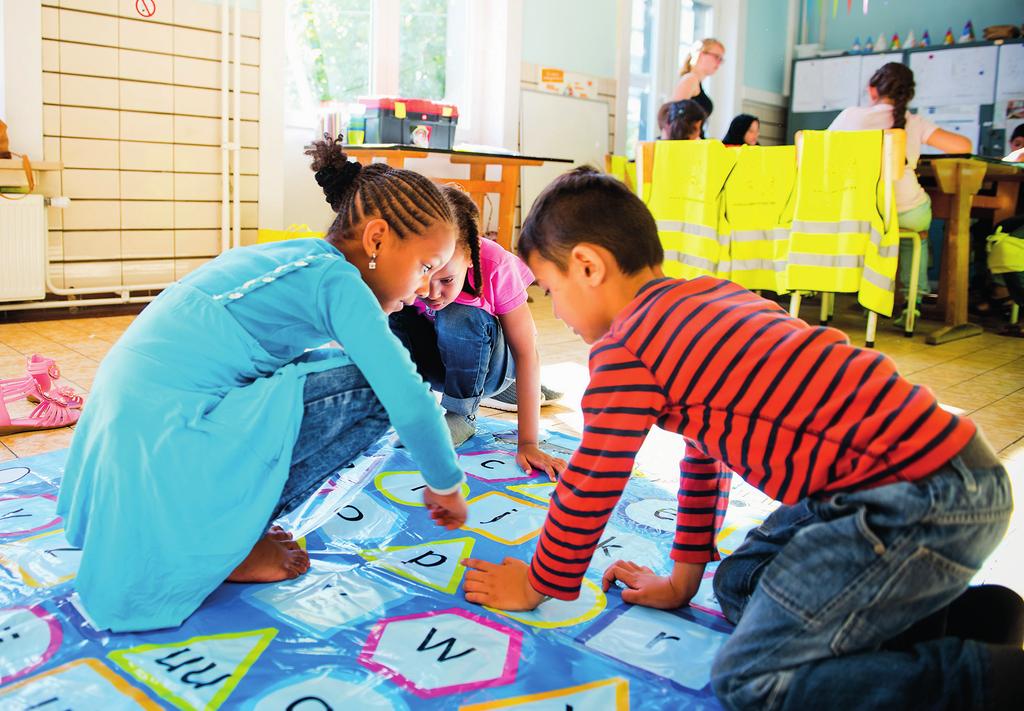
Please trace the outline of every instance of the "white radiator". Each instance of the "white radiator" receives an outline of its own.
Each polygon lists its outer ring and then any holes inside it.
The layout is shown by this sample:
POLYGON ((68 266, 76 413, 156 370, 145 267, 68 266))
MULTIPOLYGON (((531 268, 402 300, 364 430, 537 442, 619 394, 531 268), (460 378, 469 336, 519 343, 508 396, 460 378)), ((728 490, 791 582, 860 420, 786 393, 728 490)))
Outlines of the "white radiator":
POLYGON ((41 195, 29 195, 19 200, 0 199, 0 302, 44 299, 46 293, 45 276, 45 259, 47 244, 47 230, 46 209, 41 195))

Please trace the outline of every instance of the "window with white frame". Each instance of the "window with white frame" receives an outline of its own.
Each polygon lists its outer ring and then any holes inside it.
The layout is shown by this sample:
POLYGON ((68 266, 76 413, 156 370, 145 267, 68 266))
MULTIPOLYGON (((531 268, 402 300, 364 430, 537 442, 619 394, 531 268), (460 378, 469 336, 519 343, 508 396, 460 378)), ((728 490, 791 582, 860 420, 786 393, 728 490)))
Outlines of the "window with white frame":
POLYGON ((466 33, 468 0, 287 0, 287 79, 288 123, 294 125, 313 125, 320 110, 336 110, 353 104, 359 96, 392 95, 447 101, 458 104, 466 90, 466 33))
POLYGON ((635 156, 635 145, 638 140, 647 140, 648 133, 647 128, 651 121, 650 109, 654 70, 654 49, 656 0, 633 0, 632 7, 629 53, 630 79, 627 104, 626 143, 626 155, 635 156))
POLYGON ((713 25, 713 7, 711 3, 691 0, 632 0, 632 11, 629 53, 630 61, 630 80, 627 104, 626 137, 626 154, 634 157, 636 141, 654 140, 659 135, 656 119, 659 106, 671 93, 686 55, 694 41, 711 35, 713 25))
POLYGON ((712 35, 712 8, 708 3, 694 2, 690 0, 680 0, 679 5, 680 16, 678 46, 678 67, 682 66, 694 42, 712 35))

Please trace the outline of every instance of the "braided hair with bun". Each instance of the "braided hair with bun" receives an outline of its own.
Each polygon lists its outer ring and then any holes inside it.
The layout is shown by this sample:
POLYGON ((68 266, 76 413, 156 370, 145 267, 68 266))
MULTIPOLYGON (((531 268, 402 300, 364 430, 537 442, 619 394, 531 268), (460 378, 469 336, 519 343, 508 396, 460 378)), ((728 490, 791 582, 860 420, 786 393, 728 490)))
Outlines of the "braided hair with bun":
POLYGON ((468 278, 464 282, 462 291, 472 296, 478 296, 482 279, 480 257, 480 214, 479 210, 468 194, 458 184, 450 183, 441 187, 442 193, 452 208, 458 229, 458 245, 468 248, 471 258, 472 284, 468 278))
POLYGON ((325 134, 324 139, 313 143, 304 153, 312 158, 311 167, 328 203, 337 215, 328 231, 327 240, 336 245, 345 240, 356 236, 357 229, 366 219, 379 218, 384 219, 398 238, 403 239, 409 235, 422 233, 437 223, 456 224, 452 209, 432 181, 417 173, 376 163, 365 166, 348 158, 339 140, 325 134))
POLYGON ((874 73, 869 81, 869 86, 876 89, 879 97, 891 100, 893 108, 893 128, 900 129, 905 128, 907 108, 915 93, 915 80, 912 70, 904 64, 896 62, 890 62, 882 66, 874 73))

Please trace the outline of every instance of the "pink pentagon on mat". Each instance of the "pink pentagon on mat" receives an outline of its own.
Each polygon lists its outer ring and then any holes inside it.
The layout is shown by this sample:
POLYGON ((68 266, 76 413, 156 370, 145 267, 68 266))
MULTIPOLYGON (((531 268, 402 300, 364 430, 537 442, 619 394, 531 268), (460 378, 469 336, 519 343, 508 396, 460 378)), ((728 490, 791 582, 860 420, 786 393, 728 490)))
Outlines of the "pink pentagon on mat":
POLYGON ((359 663, 371 670, 388 678, 401 687, 421 698, 430 698, 508 684, 515 680, 522 647, 522 632, 458 607, 381 619, 374 625, 358 657, 359 663), (448 614, 459 616, 506 635, 510 639, 501 673, 496 677, 475 682, 455 684, 434 688, 422 688, 398 670, 373 659, 386 627, 393 623, 448 614))

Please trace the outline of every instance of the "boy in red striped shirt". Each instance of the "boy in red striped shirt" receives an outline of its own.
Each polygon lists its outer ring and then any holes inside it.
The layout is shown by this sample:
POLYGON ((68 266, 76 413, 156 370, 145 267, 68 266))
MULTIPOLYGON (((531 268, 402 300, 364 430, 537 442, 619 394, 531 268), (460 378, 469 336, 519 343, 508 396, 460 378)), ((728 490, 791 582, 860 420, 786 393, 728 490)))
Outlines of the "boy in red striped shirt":
POLYGON ((504 609, 532 609, 547 597, 575 600, 601 534, 628 480, 636 454, 653 424, 684 436, 687 449, 681 468, 672 574, 663 578, 630 562, 617 562, 604 575, 604 587, 620 580, 625 601, 668 610, 685 605, 697 591, 706 564, 719 558, 713 541, 727 507, 732 471, 783 504, 717 569, 714 583, 724 613, 738 627, 717 655, 711 684, 727 708, 812 708, 828 698, 830 707, 910 707, 924 705, 990 706, 1015 695, 1024 676, 1024 654, 1017 648, 948 637, 919 643, 910 651, 882 650, 882 645, 958 597, 1006 531, 1013 504, 1007 474, 972 422, 943 410, 930 392, 903 379, 885 355, 853 347, 838 330, 808 326, 772 303, 730 282, 708 277, 685 280, 665 279, 660 267, 663 255, 654 220, 641 201, 615 179, 580 168, 554 181, 538 198, 522 230, 518 249, 553 300, 555 313, 592 346, 582 442, 559 481, 531 565, 509 558, 500 565, 468 559, 466 600, 504 609))

